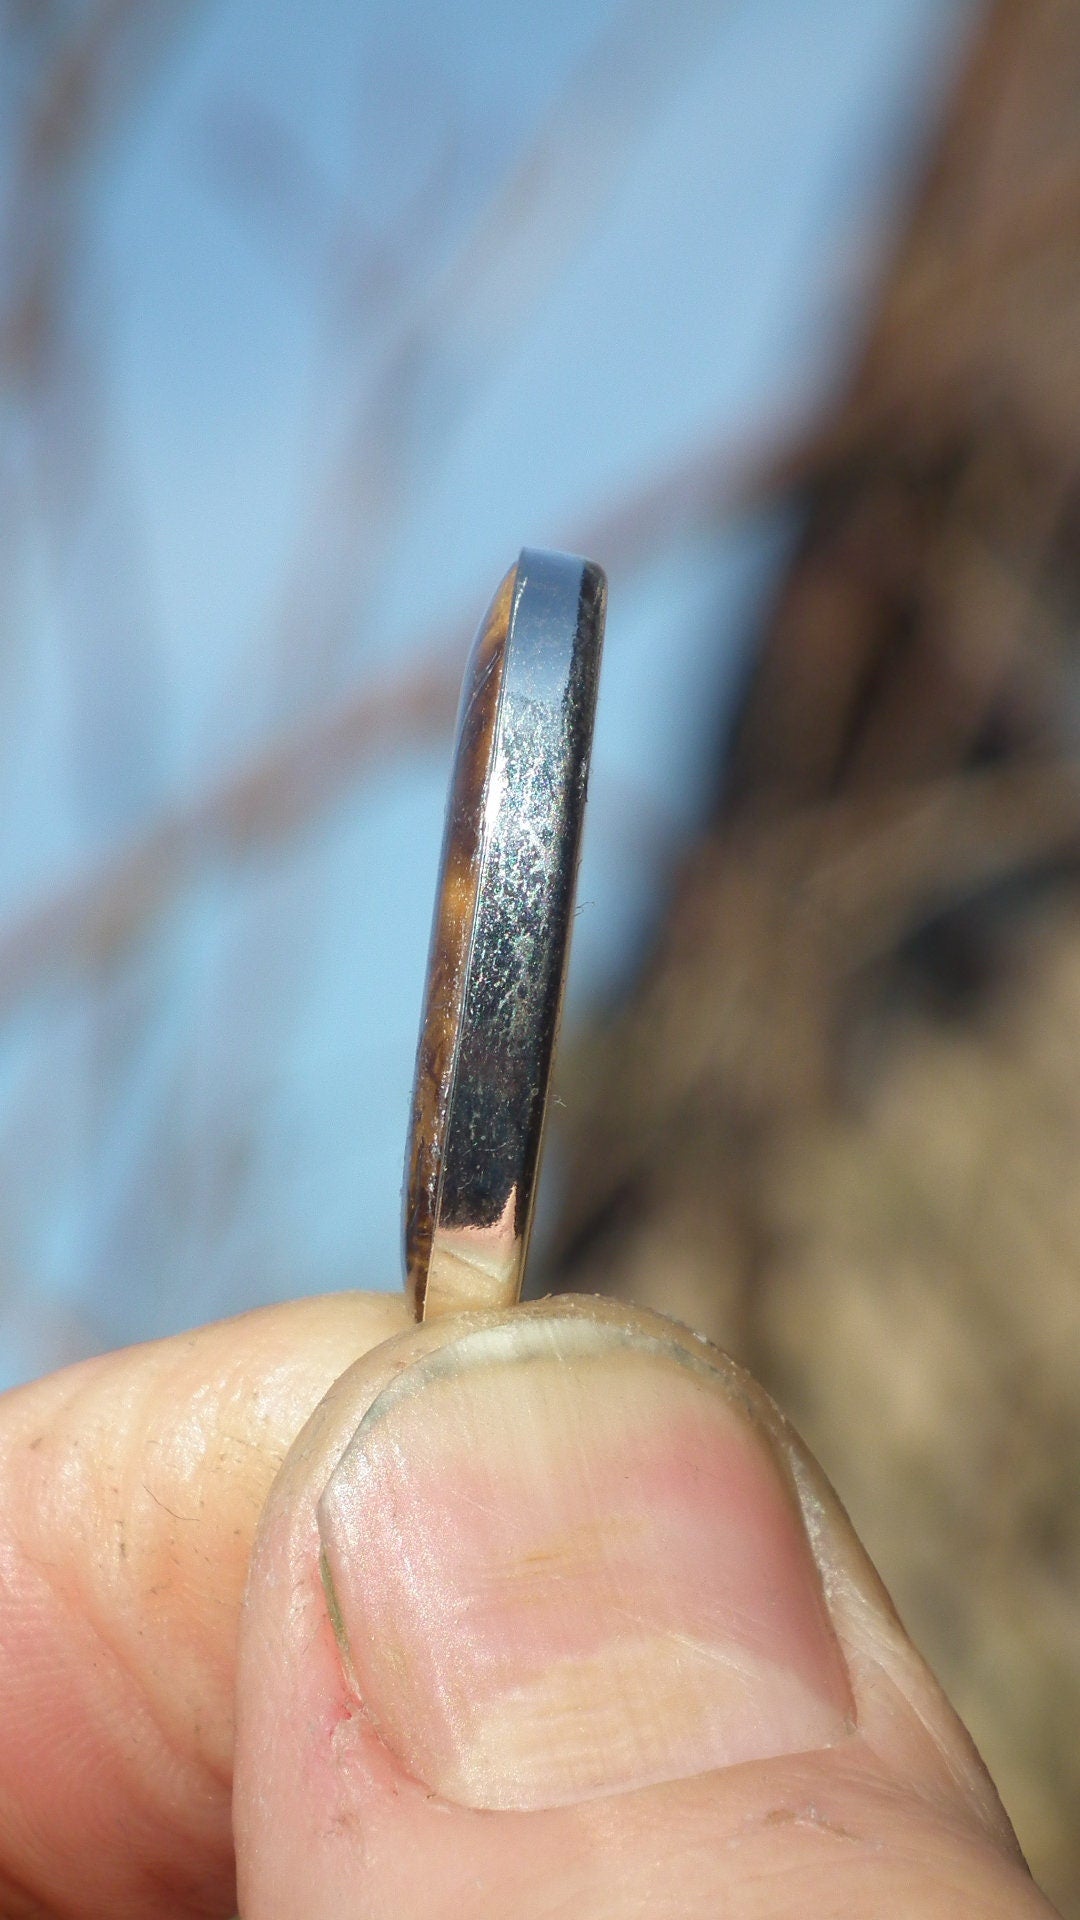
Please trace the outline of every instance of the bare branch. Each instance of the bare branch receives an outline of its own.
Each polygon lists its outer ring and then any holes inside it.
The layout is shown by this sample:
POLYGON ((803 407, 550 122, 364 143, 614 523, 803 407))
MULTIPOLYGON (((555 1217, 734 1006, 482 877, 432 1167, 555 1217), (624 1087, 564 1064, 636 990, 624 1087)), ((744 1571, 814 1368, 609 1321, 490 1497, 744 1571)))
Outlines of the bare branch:
POLYGON ((433 425, 425 395, 438 385, 444 434, 544 291, 579 252, 593 221, 614 188, 643 123, 716 26, 714 0, 693 0, 674 16, 664 0, 624 0, 585 59, 579 64, 445 266, 403 276, 400 310, 357 396, 343 405, 344 426, 303 528, 287 580, 272 656, 282 670, 286 701, 330 685, 346 666, 345 649, 400 518, 419 452, 430 469, 433 425))
MULTIPOLYGON (((420 663, 373 688, 352 694, 325 713, 283 736, 195 800, 168 815, 102 867, 65 886, 0 937, 0 1007, 7 1007, 62 977, 108 961, 124 950, 185 882, 263 846, 287 840, 352 788, 377 764, 448 733, 454 711, 468 627, 459 627, 408 652, 420 663)), ((638 492, 566 543, 626 574, 682 537, 758 499, 786 458, 761 439, 733 448, 720 442, 638 492)))
POLYGON ((80 22, 46 50, 39 86, 34 91, 17 142, 3 209, 0 255, 3 289, 0 301, 0 375, 17 384, 35 382, 47 368, 79 236, 78 210, 95 176, 95 164, 145 94, 147 72, 179 27, 189 25, 198 10, 187 0, 97 0, 80 22))

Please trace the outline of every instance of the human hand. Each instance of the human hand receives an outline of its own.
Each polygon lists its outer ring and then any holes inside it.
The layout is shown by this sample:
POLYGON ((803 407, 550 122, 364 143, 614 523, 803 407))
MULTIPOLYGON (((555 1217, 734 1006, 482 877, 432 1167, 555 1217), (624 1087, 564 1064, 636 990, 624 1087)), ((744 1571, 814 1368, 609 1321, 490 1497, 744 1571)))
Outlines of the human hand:
POLYGON ((0 1913, 7 1920, 167 1920, 241 1912, 246 1920, 698 1920, 881 1915, 927 1920, 1051 1915, 1026 1874, 1006 1819, 970 1742, 910 1643, 825 1479, 761 1391, 731 1363, 675 1324, 606 1301, 566 1299, 410 1327, 400 1300, 345 1296, 282 1307, 82 1365, 0 1398, 0 1913))

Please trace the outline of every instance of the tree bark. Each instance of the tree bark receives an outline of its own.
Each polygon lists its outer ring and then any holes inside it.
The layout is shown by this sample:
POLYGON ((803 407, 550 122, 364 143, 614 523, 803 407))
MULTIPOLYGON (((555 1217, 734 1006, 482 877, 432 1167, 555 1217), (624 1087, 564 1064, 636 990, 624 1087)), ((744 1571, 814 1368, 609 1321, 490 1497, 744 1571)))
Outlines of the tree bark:
POLYGON ((718 775, 715 810, 681 864, 657 937, 626 1000, 577 1046, 566 1068, 557 1285, 647 1301, 710 1332, 754 1368, 799 1424, 837 1483, 910 1624, 982 1745, 1040 1880, 1068 1914, 1080 1915, 1080 1124, 1080 672, 1080 0, 1001 0, 989 10, 842 399, 809 450, 800 546, 774 604, 718 775))

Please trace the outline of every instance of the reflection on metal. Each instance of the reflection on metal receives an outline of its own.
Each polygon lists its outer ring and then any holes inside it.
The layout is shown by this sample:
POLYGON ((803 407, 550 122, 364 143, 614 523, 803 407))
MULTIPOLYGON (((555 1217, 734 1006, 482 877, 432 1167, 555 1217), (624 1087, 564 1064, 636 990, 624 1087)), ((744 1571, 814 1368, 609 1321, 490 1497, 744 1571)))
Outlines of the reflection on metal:
POLYGON ((456 1310, 512 1304, 519 1296, 526 1257, 568 951, 607 594, 601 569, 576 557, 526 549, 504 579, 478 632, 463 687, 419 1043, 407 1172, 405 1242, 408 1293, 418 1319, 456 1310))

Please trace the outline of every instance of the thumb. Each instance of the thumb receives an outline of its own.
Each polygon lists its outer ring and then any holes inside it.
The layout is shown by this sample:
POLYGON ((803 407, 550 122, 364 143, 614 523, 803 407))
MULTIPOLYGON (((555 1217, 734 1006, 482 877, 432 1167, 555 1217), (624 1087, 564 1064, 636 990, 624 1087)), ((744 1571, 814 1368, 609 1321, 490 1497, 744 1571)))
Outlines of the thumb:
POLYGON ((295 1445, 266 1508, 254 1557, 241 1636, 234 1816, 243 1920, 410 1920, 664 1916, 674 1920, 893 1912, 915 1917, 1047 1915, 974 1749, 904 1634, 833 1493, 765 1395, 732 1363, 675 1324, 612 1303, 560 1299, 502 1314, 460 1316, 410 1331, 362 1360, 339 1381, 295 1445))

